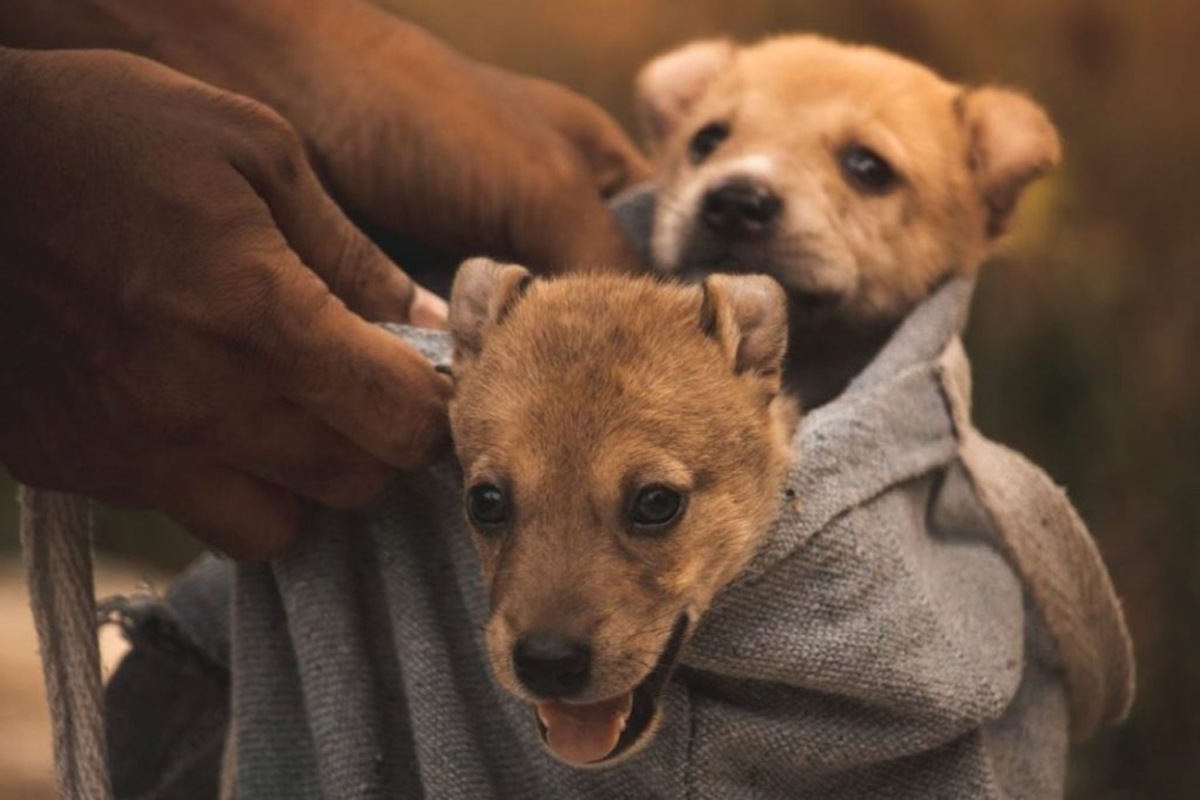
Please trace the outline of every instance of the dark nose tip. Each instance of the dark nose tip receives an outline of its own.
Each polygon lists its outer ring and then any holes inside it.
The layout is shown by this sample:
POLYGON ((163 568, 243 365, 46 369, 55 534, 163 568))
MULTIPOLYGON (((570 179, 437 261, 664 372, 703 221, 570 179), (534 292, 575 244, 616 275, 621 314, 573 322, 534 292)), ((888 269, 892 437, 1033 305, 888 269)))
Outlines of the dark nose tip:
POLYGON ((533 635, 520 638, 513 649, 513 662, 517 679, 530 691, 542 698, 560 698, 578 694, 585 686, 589 673, 591 650, 586 644, 552 636, 533 635))
POLYGON ((702 217, 705 223, 714 233, 727 238, 754 238, 768 233, 774 220, 779 216, 783 205, 782 200, 774 193, 761 185, 745 179, 733 179, 722 183, 712 189, 704 196, 702 204, 702 217))

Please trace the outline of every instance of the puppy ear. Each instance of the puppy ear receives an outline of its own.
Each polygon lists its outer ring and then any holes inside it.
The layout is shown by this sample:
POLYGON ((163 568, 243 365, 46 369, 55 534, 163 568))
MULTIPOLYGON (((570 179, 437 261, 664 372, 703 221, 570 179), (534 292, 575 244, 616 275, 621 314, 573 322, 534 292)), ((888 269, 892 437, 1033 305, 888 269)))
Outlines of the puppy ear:
POLYGON ((654 59, 641 70, 635 82, 635 108, 639 123, 652 151, 657 151, 662 143, 674 132, 682 119, 708 88, 715 77, 733 61, 735 46, 726 39, 694 42, 654 59))
POLYGON ((534 278, 525 267, 511 264, 502 264, 486 258, 474 258, 466 261, 459 267, 451 291, 448 320, 454 343, 454 360, 456 369, 474 360, 482 350, 484 333, 489 326, 500 323, 518 301, 534 278))
POLYGON ((1061 160, 1061 146, 1057 131, 1042 108, 1024 96, 1008 90, 992 88, 966 90, 956 101, 968 135, 970 164, 988 211, 988 235, 995 236, 1003 233, 1020 196, 1026 186, 1058 165, 1061 160))
POLYGON ((771 394, 778 392, 783 359, 787 344, 787 304, 785 292, 775 280, 765 275, 718 275, 707 276, 702 285, 703 296, 699 323, 702 330, 717 340, 725 350, 736 374, 752 373, 766 380, 771 394))

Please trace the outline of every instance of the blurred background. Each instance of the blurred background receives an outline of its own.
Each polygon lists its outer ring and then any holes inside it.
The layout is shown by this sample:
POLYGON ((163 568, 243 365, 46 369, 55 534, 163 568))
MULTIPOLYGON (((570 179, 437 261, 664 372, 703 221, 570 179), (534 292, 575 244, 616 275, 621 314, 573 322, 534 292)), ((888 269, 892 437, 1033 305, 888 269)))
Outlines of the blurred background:
MULTIPOLYGON (((592 98, 629 126, 632 76, 649 57, 693 38, 723 34, 745 41, 775 32, 811 31, 885 47, 929 64, 948 78, 965 83, 999 82, 1024 89, 1048 108, 1066 142, 1065 168, 1029 193, 1007 245, 983 273, 967 341, 974 360, 976 418, 983 432, 1026 453, 1066 487, 1100 544, 1126 608, 1139 658, 1139 696, 1130 721, 1076 749, 1071 766, 1071 798, 1180 798, 1200 796, 1200 356, 1200 156, 1200 4, 1192 0, 1009 0, 1003 3, 955 0, 738 0, 657 0, 508 0, 504 3, 391 0, 385 4, 476 58, 557 80, 592 98)), ((12 483, 3 478, 0 494, 0 674, 0 741, 21 743, 14 753, 0 754, 0 797, 48 797, 48 729, 41 720, 31 630, 17 581, 12 483)), ((192 541, 155 515, 104 513, 99 523, 107 586, 127 588, 142 580, 158 587, 198 552, 192 541)))

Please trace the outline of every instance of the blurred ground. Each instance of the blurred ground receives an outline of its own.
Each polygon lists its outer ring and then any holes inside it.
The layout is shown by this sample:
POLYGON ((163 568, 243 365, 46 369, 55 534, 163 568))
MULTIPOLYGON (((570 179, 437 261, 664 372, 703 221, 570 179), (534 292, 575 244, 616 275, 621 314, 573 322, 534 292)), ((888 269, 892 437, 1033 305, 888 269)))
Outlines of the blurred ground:
MULTIPOLYGON (((50 745, 51 732, 41 675, 36 636, 20 565, 14 559, 0 564, 0 724, 0 798, 8 800, 51 800, 54 796, 50 745)), ((97 564, 97 592, 99 596, 130 593, 163 587, 169 578, 162 568, 110 558, 101 558, 97 564)), ((114 627, 108 625, 101 634, 103 672, 106 678, 126 650, 125 642, 114 627)))
MULTIPOLYGON (((1081 800, 1195 798, 1200 784, 1200 373, 1196 368, 1200 339, 1200 106, 1195 100, 1200 69, 1200 4, 1192 0, 1010 0, 1004 3, 956 0, 695 0, 686 4, 669 0, 513 0, 492 4, 481 0, 388 0, 386 4, 476 57, 561 81, 600 102, 626 124, 631 121, 630 88, 637 68, 654 55, 689 39, 716 34, 749 39, 773 32, 803 30, 882 45, 929 64, 952 79, 970 83, 1001 82, 1025 89, 1048 108, 1066 143, 1065 168, 1030 194, 1005 253, 985 269, 967 342, 975 365, 976 416, 984 432, 1025 452, 1065 485, 1094 532, 1128 611, 1139 657, 1139 698, 1131 722, 1079 749, 1072 763, 1072 797, 1081 800)), ((107 514, 100 523, 103 546, 175 568, 195 554, 195 547, 156 517, 107 514)), ((31 705, 29 678, 10 702, 7 676, 0 677, 0 721, 8 719, 8 702, 31 705)), ((0 544, 11 535, 10 491, 0 487, 0 544)), ((45 736, 0 732, 0 740, 34 748, 45 736)), ((0 761, 0 782, 15 773, 0 761)), ((9 626, 12 614, 1 609, 0 625, 9 626)))

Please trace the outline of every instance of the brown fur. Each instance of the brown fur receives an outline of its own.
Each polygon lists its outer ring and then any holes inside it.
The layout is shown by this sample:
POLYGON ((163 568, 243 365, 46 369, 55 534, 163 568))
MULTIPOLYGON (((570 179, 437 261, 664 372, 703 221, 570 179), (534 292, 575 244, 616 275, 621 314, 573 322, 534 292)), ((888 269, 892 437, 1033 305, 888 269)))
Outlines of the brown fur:
POLYGON ((807 403, 828 401, 870 356, 901 317, 948 275, 972 274, 992 250, 1026 185, 1059 162, 1061 148, 1054 128, 1040 108, 1021 95, 1001 88, 974 89, 947 82, 925 67, 876 48, 846 45, 815 36, 782 36, 741 48, 723 40, 694 43, 658 58, 642 70, 637 87, 639 111, 658 159, 659 211, 652 243, 657 268, 672 273, 727 271, 767 272, 780 280, 792 298, 793 355, 789 360, 789 380, 799 386, 807 403), (712 185, 734 176, 748 176, 782 197, 785 211, 772 234, 758 241, 732 243, 708 239, 699 221, 699 200, 712 185), (900 181, 887 193, 864 193, 845 178, 840 159, 851 146, 867 146, 891 163, 900 181), (700 128, 715 121, 729 124, 729 137, 705 160, 696 165, 688 158, 688 142, 700 128))
POLYGON ((795 407, 778 393, 786 332, 785 300, 775 281, 759 276, 712 276, 701 287, 630 278, 579 276, 534 281, 525 269, 477 259, 462 266, 452 294, 450 319, 455 338, 455 392, 449 415, 467 488, 484 481, 507 489, 514 509, 511 522, 498 532, 475 531, 492 609, 485 638, 495 676, 513 694, 534 701, 513 675, 512 650, 517 636, 546 633, 587 641, 593 650, 593 673, 580 702, 598 702, 630 690, 645 678, 663 651, 677 618, 698 619, 718 591, 738 574, 774 517, 789 455, 795 407), (632 492, 649 484, 665 484, 687 494, 687 505, 677 526, 660 534, 638 533, 625 519, 632 492))

